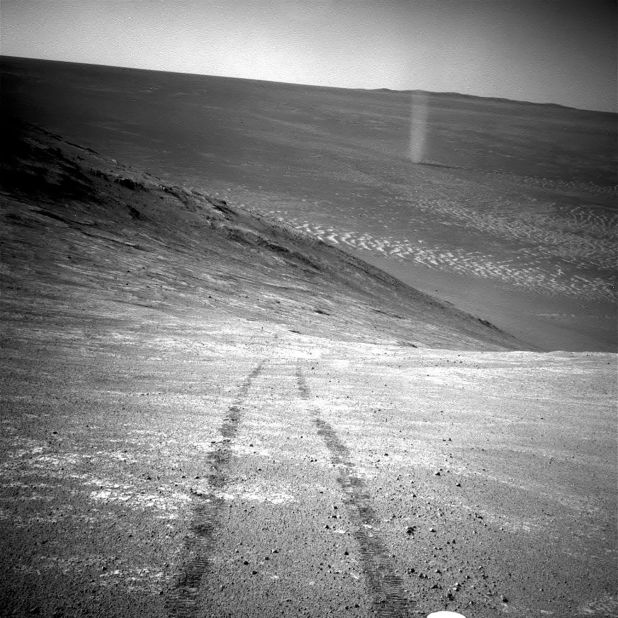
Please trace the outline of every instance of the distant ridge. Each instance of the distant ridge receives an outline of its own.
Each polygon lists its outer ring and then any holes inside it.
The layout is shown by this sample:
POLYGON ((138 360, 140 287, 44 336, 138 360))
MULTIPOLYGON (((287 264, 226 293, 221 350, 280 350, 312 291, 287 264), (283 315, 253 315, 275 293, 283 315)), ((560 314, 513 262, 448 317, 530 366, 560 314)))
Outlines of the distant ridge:
POLYGON ((618 116, 618 113, 614 112, 581 108, 550 102, 542 102, 530 101, 522 99, 513 99, 502 97, 493 97, 469 94, 452 91, 429 91, 417 89, 404 89, 376 88, 374 89, 357 89, 362 91, 401 94, 423 94, 438 98, 449 98, 469 100, 476 100, 484 102, 492 102, 512 105, 515 104, 525 106, 539 106, 547 108, 555 108, 565 110, 597 114, 606 114, 612 116, 618 116))
POLYGON ((268 84, 281 84, 290 86, 305 87, 338 91, 351 91, 402 94, 410 94, 421 93, 440 98, 445 97, 460 99, 468 99, 489 102, 530 106, 538 106, 598 114, 606 114, 612 116, 618 116, 616 112, 578 108, 551 102, 539 102, 501 97, 492 97, 470 94, 466 94, 453 91, 429 91, 417 89, 394 89, 386 87, 374 88, 360 88, 289 82, 282 82, 271 80, 261 80, 253 78, 196 73, 188 73, 136 67, 109 65, 93 63, 80 63, 76 62, 0 54, 0 59, 5 58, 12 61, 20 61, 49 62, 53 63, 89 67, 99 67, 156 73, 161 73, 183 75, 194 75, 198 76, 229 79, 256 83, 261 82, 268 84))

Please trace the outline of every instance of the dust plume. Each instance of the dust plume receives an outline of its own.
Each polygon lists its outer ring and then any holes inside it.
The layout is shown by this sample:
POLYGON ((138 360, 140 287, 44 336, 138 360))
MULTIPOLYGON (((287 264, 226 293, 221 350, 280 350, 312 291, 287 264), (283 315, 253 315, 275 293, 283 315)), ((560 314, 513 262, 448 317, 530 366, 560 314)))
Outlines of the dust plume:
POLYGON ((418 92, 411 95, 410 141, 409 142, 409 156, 412 162, 417 163, 421 163, 424 157, 427 132, 428 98, 427 93, 418 92))

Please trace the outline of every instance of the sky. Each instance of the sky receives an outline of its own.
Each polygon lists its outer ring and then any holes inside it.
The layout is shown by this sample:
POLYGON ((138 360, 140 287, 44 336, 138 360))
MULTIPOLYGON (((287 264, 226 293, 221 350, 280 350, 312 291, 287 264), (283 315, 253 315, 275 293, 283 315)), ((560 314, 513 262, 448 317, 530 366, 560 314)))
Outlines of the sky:
POLYGON ((0 54, 5 55, 340 87, 410 89, 469 94, 566 105, 580 108, 617 112, 617 51, 618 5, 616 0, 0 0, 0 54))

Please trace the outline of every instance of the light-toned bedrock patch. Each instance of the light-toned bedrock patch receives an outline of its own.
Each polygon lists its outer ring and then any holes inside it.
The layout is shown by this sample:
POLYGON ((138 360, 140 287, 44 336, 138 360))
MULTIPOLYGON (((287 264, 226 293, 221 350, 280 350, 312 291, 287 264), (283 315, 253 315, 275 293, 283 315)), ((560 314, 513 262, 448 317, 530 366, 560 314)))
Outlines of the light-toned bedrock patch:
POLYGON ((236 501, 242 501, 263 503, 267 503, 275 505, 284 505, 297 502, 294 489, 290 486, 281 483, 273 484, 264 479, 258 479, 250 481, 241 480, 233 482, 226 486, 224 490, 213 490, 207 479, 202 479, 195 484, 191 489, 192 494, 206 498, 210 498, 221 499, 229 502, 236 501))
POLYGON ((105 458, 125 463, 135 463, 139 460, 125 451, 112 451, 96 450, 93 454, 98 457, 105 458))
POLYGON ((514 534, 534 534, 542 532, 545 526, 543 521, 537 517, 537 519, 516 517, 512 513, 504 514, 506 513, 491 512, 485 509, 479 508, 477 505, 471 506, 463 502, 453 493, 450 498, 452 504, 457 504, 461 512, 476 516, 481 515, 484 522, 497 529, 504 530, 514 534))
POLYGON ((594 600, 586 602, 579 606, 578 611, 579 615, 584 616, 602 616, 606 618, 614 618, 618 617, 618 596, 608 595, 607 596, 594 600))
POLYGON ((102 573, 99 577, 98 584, 103 587, 111 587, 121 586, 125 589, 130 592, 140 591, 145 592, 159 592, 163 587, 164 583, 167 578, 163 571, 147 567, 132 567, 134 568, 114 569, 102 573))
POLYGON ((38 573, 45 570, 57 570, 65 574, 81 571, 85 568, 90 567, 100 570, 102 566, 106 563, 107 558, 101 555, 93 554, 74 556, 61 557, 54 555, 40 554, 27 565, 22 565, 18 568, 23 572, 38 573))
MULTIPOLYGON (((8 452, 6 460, 0 464, 0 478, 13 478, 17 475, 21 477, 30 474, 38 474, 43 473, 47 476, 54 477, 67 477, 74 468, 84 461, 91 459, 93 455, 72 452, 68 453, 57 453, 52 451, 48 444, 29 439, 27 448, 17 448, 8 452)), ((16 442, 15 446, 22 446, 25 440, 21 439, 16 442)))
POLYGON ((507 259, 479 251, 469 251, 455 247, 437 244, 430 245, 421 239, 415 240, 390 236, 380 236, 348 229, 336 229, 305 221, 290 218, 289 223, 297 229, 332 245, 341 245, 401 261, 411 261, 433 269, 481 278, 495 280, 541 294, 550 296, 561 295, 599 301, 614 300, 615 283, 611 280, 597 276, 571 273, 572 265, 600 268, 610 271, 616 266, 616 251, 604 240, 601 248, 593 248, 591 239, 584 239, 576 246, 570 247, 563 244, 560 235, 545 240, 546 244, 539 244, 533 252, 525 250, 507 259), (550 265, 550 261, 562 260, 564 265, 550 265))
POLYGON ((106 555, 89 554, 85 555, 61 557, 56 555, 38 555, 29 565, 21 565, 17 568, 22 572, 39 575, 45 571, 58 571, 66 575, 75 573, 80 575, 87 568, 99 573, 97 584, 102 587, 121 586, 128 591, 139 591, 158 592, 161 588, 165 575, 163 571, 148 567, 130 567, 121 560, 117 560, 117 568, 109 568, 110 557, 106 555))
POLYGON ((232 445, 231 450, 233 454, 240 457, 247 456, 256 456, 264 458, 272 456, 272 450, 261 447, 258 443, 256 439, 251 443, 246 445, 240 444, 236 444, 232 445))
MULTIPOLYGON (((3 500, 7 508, 0 514, 0 518, 11 519, 18 525, 19 519, 14 512, 10 516, 11 507, 20 503, 36 501, 58 503, 58 490, 67 496, 86 497, 96 504, 119 505, 129 509, 154 511, 156 519, 176 519, 180 510, 184 508, 190 499, 185 492, 176 491, 163 486, 148 490, 130 483, 121 483, 109 478, 97 477, 83 471, 83 465, 90 467, 93 461, 115 464, 135 462, 135 458, 121 451, 98 451, 86 454, 72 452, 59 454, 50 452, 49 448, 31 440, 26 448, 19 448, 9 454, 9 459, 0 466, 0 489, 9 491, 11 495, 3 500), (65 484, 68 480, 74 485, 69 489, 65 484), (16 490, 19 495, 13 495, 16 490)), ((55 507, 48 515, 36 518, 28 517, 26 523, 38 522, 48 523, 69 517, 78 519, 83 515, 68 507, 59 509, 55 507)))
POLYGON ((159 519, 177 519, 179 510, 186 507, 191 497, 184 492, 175 491, 168 487, 161 486, 156 489, 156 493, 151 491, 147 492, 131 484, 119 484, 107 479, 92 478, 84 484, 90 486, 96 486, 95 490, 90 491, 89 497, 94 503, 111 504, 118 505, 135 510, 147 510, 156 511, 155 517, 159 519))
POLYGON ((216 493, 215 495, 227 501, 232 501, 236 500, 263 503, 267 503, 275 505, 284 505, 297 502, 297 500, 291 491, 283 491, 282 486, 272 486, 265 483, 248 484, 240 483, 228 486, 225 492, 216 493))

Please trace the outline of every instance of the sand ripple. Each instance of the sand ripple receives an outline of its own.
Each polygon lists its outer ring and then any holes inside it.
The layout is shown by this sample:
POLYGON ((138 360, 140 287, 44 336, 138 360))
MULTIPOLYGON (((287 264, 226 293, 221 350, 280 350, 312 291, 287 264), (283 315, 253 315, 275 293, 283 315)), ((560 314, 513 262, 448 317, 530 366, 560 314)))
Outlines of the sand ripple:
MULTIPOLYGON (((427 241, 328 226, 297 218, 286 216, 285 220, 295 228, 330 244, 367 252, 402 261, 411 261, 434 269, 498 281, 546 295, 564 295, 599 300, 613 300, 615 283, 608 277, 587 273, 581 266, 611 270, 616 263, 614 247, 610 240, 613 235, 612 223, 590 213, 573 211, 573 227, 579 216, 580 225, 588 225, 591 234, 580 235, 566 226, 562 229, 553 229, 546 225, 550 215, 531 215, 527 219, 488 214, 470 220, 477 230, 500 231, 504 237, 534 241, 534 245, 524 246, 514 252, 500 255, 427 241), (592 232, 599 234, 595 240, 592 232)), ((449 214, 458 213, 463 221, 467 216, 465 209, 454 209, 452 204, 441 206, 448 209, 449 214)), ((271 215, 280 214, 272 210, 271 215)), ((431 206, 435 210, 437 204, 431 206)))

